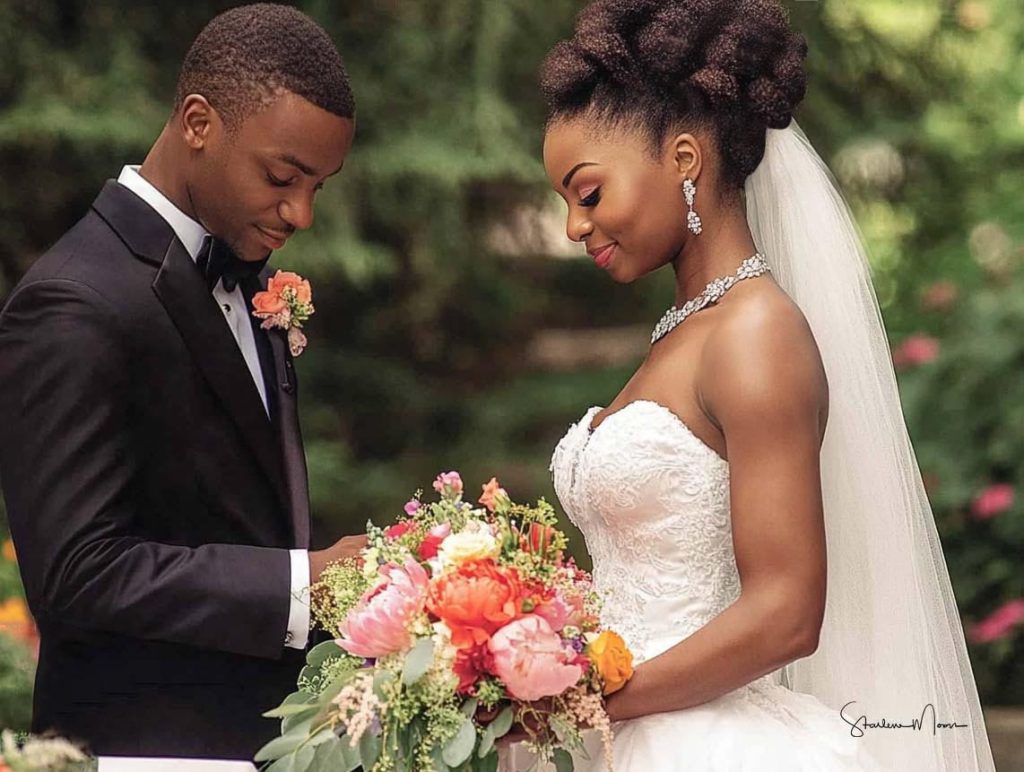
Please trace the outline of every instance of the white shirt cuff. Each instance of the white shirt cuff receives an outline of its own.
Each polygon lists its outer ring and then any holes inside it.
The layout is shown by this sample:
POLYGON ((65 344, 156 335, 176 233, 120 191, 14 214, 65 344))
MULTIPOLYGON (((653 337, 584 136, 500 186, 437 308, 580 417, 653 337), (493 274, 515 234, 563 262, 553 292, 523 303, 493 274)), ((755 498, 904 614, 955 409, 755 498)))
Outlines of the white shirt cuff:
POLYGON ((310 576, 308 551, 303 549, 294 549, 289 551, 290 555, 291 571, 290 603, 287 628, 284 644, 288 647, 299 649, 305 649, 308 641, 310 623, 309 590, 310 576))

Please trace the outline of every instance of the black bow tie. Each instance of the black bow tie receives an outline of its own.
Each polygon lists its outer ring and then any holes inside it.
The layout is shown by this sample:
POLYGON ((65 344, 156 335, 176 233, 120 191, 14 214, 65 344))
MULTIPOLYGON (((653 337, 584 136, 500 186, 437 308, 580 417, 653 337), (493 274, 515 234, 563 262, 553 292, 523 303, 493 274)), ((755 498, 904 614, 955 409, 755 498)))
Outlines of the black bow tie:
POLYGON ((266 264, 267 259, 251 262, 240 259, 223 240, 207 235, 200 252, 196 259, 196 263, 206 280, 208 288, 211 293, 219 281, 223 284, 225 291, 232 292, 240 282, 251 276, 257 276, 266 264))

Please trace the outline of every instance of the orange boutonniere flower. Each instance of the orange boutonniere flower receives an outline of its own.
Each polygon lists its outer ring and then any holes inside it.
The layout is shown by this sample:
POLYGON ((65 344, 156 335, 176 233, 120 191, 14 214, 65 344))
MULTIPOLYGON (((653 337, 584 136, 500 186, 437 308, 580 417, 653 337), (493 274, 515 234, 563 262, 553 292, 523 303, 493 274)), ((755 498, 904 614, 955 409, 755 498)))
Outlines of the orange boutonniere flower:
POLYGON ((253 298, 253 315, 262 321, 261 328, 266 329, 278 328, 286 331, 290 350, 293 356, 299 356, 307 344, 307 340, 301 329, 304 323, 314 312, 311 287, 309 282, 296 273, 278 270, 268 283, 267 290, 256 293, 253 298))

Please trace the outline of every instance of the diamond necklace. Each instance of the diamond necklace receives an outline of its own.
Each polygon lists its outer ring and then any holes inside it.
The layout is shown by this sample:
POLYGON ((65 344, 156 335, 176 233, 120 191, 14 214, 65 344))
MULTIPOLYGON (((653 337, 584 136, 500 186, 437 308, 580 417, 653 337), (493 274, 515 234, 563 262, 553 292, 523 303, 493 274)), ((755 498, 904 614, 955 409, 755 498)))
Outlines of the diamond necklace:
POLYGON ((771 270, 763 255, 758 252, 742 262, 735 275, 712 280, 699 295, 688 301, 681 307, 673 306, 666 311, 653 330, 651 337, 652 346, 691 315, 707 306, 718 302, 725 293, 741 280, 760 276, 771 270))

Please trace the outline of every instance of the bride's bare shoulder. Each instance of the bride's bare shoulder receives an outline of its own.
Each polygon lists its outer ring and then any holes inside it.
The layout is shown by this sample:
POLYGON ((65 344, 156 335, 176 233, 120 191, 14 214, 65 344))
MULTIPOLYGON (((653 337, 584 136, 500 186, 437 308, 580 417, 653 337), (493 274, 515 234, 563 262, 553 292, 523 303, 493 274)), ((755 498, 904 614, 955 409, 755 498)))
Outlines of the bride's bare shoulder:
POLYGON ((815 408, 821 412, 827 411, 828 386, 819 350, 809 323, 798 306, 773 282, 763 282, 761 287, 749 286, 741 293, 734 291, 733 303, 720 309, 717 322, 709 334, 702 351, 698 385, 705 404, 713 410, 717 402, 724 409, 735 410, 748 405, 756 411, 773 405, 782 410, 815 408))

